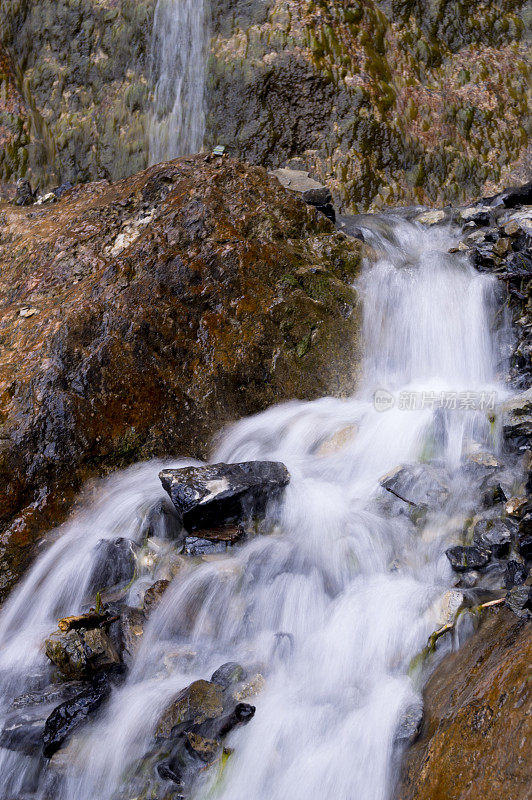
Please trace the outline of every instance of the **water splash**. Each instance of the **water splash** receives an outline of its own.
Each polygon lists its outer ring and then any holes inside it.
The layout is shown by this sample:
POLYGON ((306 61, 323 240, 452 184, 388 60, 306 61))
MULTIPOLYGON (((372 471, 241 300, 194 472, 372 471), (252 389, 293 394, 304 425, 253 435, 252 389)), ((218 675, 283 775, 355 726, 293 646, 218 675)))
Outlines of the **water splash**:
POLYGON ((154 88, 153 110, 149 128, 149 162, 153 164, 182 155, 199 152, 202 148, 205 130, 204 94, 206 61, 207 26, 204 0, 158 0, 155 12, 151 48, 151 71, 154 88))
MULTIPOLYGON (((381 256, 375 264, 366 264, 358 284, 364 305, 365 358, 362 385, 352 398, 287 403, 240 422, 225 433, 214 460, 282 459, 292 476, 281 506, 271 513, 269 534, 256 536, 230 554, 188 563, 178 572, 149 621, 125 685, 114 691, 104 714, 72 739, 66 767, 59 773, 40 759, 0 750, 0 799, 23 795, 40 800, 114 800, 141 795, 134 767, 150 748, 159 714, 175 692, 195 679, 209 676, 223 661, 240 661, 250 675, 261 673, 266 687, 253 699, 258 711, 249 726, 230 735, 235 750, 221 780, 212 784, 208 775, 196 788, 196 798, 215 797, 229 800, 306 800, 317 795, 331 800, 386 800, 392 787, 398 747, 397 731, 405 711, 419 703, 419 689, 408 676, 408 666, 438 624, 437 604, 453 578, 443 550, 478 502, 458 465, 473 445, 492 450, 497 446, 484 411, 391 408, 381 413, 373 402, 374 391, 504 391, 496 373, 499 356, 493 318, 498 302, 495 279, 476 273, 463 256, 447 254, 455 242, 449 230, 430 231, 394 219, 386 221, 388 232, 364 231, 381 256), (416 526, 405 505, 382 491, 378 479, 395 465, 423 460, 429 441, 432 457, 446 470, 450 499, 416 526)), ((150 463, 118 474, 101 485, 99 498, 63 528, 56 543, 37 562, 5 606, 0 617, 0 674, 4 710, 14 695, 50 678, 39 644, 61 614, 78 610, 83 604, 98 539, 124 536, 141 543, 149 505, 164 496, 157 479, 158 464, 150 463)), ((142 597, 142 589, 161 574, 147 566, 128 592, 132 606, 142 597)), ((155 544, 163 551, 164 534, 155 544)))

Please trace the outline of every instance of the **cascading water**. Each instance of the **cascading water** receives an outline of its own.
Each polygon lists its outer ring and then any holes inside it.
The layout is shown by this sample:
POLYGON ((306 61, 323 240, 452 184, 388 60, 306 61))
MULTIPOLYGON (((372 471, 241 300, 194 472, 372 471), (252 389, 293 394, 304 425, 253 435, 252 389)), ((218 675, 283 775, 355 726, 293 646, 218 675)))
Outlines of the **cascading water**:
MULTIPOLYGON (((99 718, 76 732, 61 763, 0 749, 0 798, 25 797, 68 800, 107 800, 143 796, 135 766, 153 744, 153 732, 162 711, 179 689, 212 673, 222 662, 239 661, 250 675, 261 673, 265 685, 255 698, 256 714, 250 725, 231 734, 232 753, 220 781, 207 774, 195 787, 195 798, 215 797, 236 800, 304 800, 318 796, 331 800, 386 800, 392 788, 399 750, 398 731, 405 712, 420 705, 419 687, 408 673, 409 666, 438 624, 439 602, 453 580, 444 551, 475 506, 467 471, 461 467, 472 448, 495 449, 489 409, 493 392, 504 392, 497 382, 498 343, 493 319, 497 308, 496 281, 474 271, 460 254, 447 254, 455 242, 449 230, 430 230, 389 218, 382 229, 364 231, 380 255, 376 264, 366 264, 359 283, 364 309, 365 357, 361 387, 351 399, 288 403, 242 421, 227 432, 214 457, 217 461, 283 460, 292 476, 281 505, 271 511, 269 531, 226 553, 182 564, 148 623, 124 684, 115 690, 99 718), (449 488, 447 500, 420 520, 412 520, 408 504, 382 490, 378 478, 396 466, 430 460, 446 472, 449 488), (386 399, 385 410, 373 400, 380 394, 386 399)), ((151 462, 120 473, 102 483, 97 498, 60 531, 56 542, 43 554, 3 608, 0 618, 1 717, 7 721, 12 698, 49 682, 50 672, 40 646, 60 616, 80 610, 86 600, 100 540, 120 536, 143 543, 149 508, 164 495, 157 478, 159 464, 151 462)), ((178 557, 163 532, 153 530, 139 560, 142 573, 128 590, 128 604, 139 604, 145 587, 162 576, 172 577, 172 560, 178 557)))
POLYGON ((200 151, 202 146, 205 130, 205 118, 204 97, 207 30, 204 0, 158 0, 155 12, 151 49, 151 71, 154 88, 153 109, 149 130, 149 160, 151 164, 200 151))

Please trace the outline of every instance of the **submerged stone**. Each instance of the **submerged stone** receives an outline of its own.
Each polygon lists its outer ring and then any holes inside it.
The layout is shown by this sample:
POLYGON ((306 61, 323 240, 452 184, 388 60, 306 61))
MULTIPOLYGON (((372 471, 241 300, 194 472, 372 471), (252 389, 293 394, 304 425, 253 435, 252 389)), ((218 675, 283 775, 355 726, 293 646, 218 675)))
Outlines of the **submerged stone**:
POLYGON ((264 513, 268 501, 277 498, 291 479, 285 466, 281 463, 255 461, 236 464, 218 464, 201 467, 191 467, 163 470, 159 476, 164 487, 181 516, 185 527, 190 532, 237 521, 264 513))

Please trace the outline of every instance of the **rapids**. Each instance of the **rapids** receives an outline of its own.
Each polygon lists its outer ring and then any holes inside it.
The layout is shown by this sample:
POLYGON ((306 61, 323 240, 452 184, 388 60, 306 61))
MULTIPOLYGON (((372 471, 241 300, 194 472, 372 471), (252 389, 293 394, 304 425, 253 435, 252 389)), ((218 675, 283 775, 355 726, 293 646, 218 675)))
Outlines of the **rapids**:
MULTIPOLYGON (((195 797, 240 800, 358 800, 387 800, 392 792, 401 750, 396 735, 406 712, 419 707, 421 683, 408 669, 439 622, 439 603, 455 580, 444 552, 476 505, 463 465, 472 449, 497 451, 497 432, 490 415, 491 404, 505 395, 502 353, 505 333, 495 279, 476 272, 461 254, 447 252, 457 244, 451 229, 428 229, 390 216, 368 224, 363 233, 379 254, 376 263, 366 263, 357 284, 362 301, 364 356, 359 384, 351 398, 287 403, 241 421, 222 434, 212 461, 281 460, 292 475, 282 503, 270 509, 265 534, 250 537, 243 545, 204 559, 191 559, 180 569, 148 623, 124 684, 116 690, 98 719, 76 732, 59 767, 38 758, 0 749, 0 798, 29 797, 39 800, 111 800, 138 797, 131 775, 133 767, 148 750, 157 720, 173 694, 196 678, 207 678, 222 662, 237 661, 264 678, 264 688, 251 700, 258 707, 253 720, 228 738, 233 751, 221 778, 208 772, 195 788, 195 797), (448 470, 450 497, 443 508, 429 512, 422 525, 413 523, 405 503, 383 491, 378 480, 395 466, 431 460, 448 470), (385 410, 374 401, 379 394, 385 398, 385 410)), ((95 599, 86 594, 100 539, 122 536, 143 544, 140 576, 128 590, 131 606, 140 603, 144 589, 163 574, 174 552, 162 529, 144 543, 148 510, 165 495, 157 478, 160 463, 142 463, 99 483, 78 513, 60 529, 0 613, 0 719, 15 696, 49 682, 50 671, 40 645, 61 616, 76 612, 95 599)))

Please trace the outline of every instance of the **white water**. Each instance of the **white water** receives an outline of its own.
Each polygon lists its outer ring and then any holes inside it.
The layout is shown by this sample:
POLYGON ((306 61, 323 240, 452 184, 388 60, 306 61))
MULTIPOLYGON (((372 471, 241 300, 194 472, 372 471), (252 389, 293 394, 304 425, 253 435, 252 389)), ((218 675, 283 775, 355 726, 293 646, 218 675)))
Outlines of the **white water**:
POLYGON ((151 71, 154 88, 153 109, 149 129, 149 160, 150 164, 201 151, 205 130, 204 88, 205 82, 207 30, 204 0, 158 0, 155 12, 151 48, 151 71))
MULTIPOLYGON (((68 800, 106 800, 139 796, 139 787, 125 776, 150 747, 151 736, 162 710, 176 691, 198 677, 207 678, 224 661, 240 661, 251 674, 262 673, 266 686, 252 701, 258 707, 254 719, 228 739, 235 752, 211 795, 204 782, 197 786, 196 798, 214 797, 230 800, 303 800, 318 796, 327 800, 387 800, 398 761, 393 739, 404 711, 419 702, 419 687, 407 676, 410 662, 438 625, 437 602, 454 581, 444 551, 475 503, 463 474, 456 474, 447 508, 429 515, 422 531, 414 527, 403 504, 380 489, 378 478, 398 464, 416 462, 429 450, 452 470, 473 442, 488 450, 496 447, 485 412, 390 409, 380 413, 373 408, 373 391, 500 391, 496 378, 497 339, 491 325, 496 303, 494 280, 476 273, 461 257, 446 254, 455 243, 450 233, 395 221, 391 239, 367 232, 382 255, 377 265, 366 265, 359 282, 364 308, 365 359, 362 384, 352 399, 287 403, 240 422, 227 432, 212 460, 279 459, 288 465, 292 478, 281 506, 272 511, 273 533, 255 537, 232 553, 189 564, 177 574, 149 623, 125 685, 114 693, 103 717, 74 736, 67 771, 53 781, 43 762, 0 749, 0 798, 29 797, 68 800), (336 452, 324 455, 323 442, 348 425, 357 432, 336 452), (276 636, 279 632, 292 634, 293 646, 276 636)), ((62 530, 56 543, 42 556, 6 604, 0 617, 0 678, 5 709, 12 697, 43 679, 47 667, 39 645, 60 616, 81 609, 97 541, 124 535, 141 542, 147 508, 164 494, 156 477, 160 464, 150 462, 120 473, 101 484, 94 500, 62 530)), ((129 591, 133 604, 147 585, 164 574, 167 545, 162 538, 152 540, 141 578, 129 591)))

